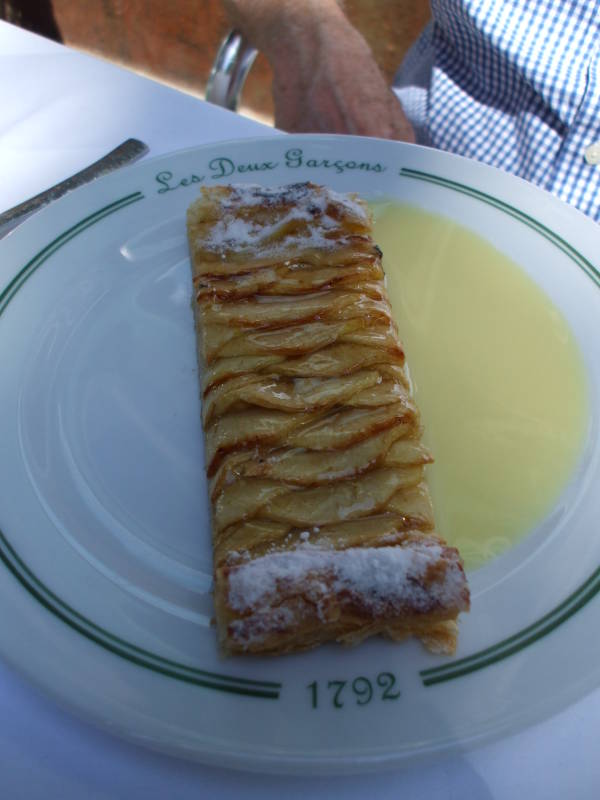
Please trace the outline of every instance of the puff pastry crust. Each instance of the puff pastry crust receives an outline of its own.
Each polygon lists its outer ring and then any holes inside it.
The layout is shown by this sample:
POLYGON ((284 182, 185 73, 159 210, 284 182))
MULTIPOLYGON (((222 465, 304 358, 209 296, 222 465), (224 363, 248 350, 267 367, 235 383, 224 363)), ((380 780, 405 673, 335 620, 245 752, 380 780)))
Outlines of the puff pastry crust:
POLYGON ((321 186, 305 183, 273 188, 242 185, 206 187, 188 210, 187 225, 193 272, 197 341, 202 377, 202 409, 212 520, 216 621, 222 653, 283 653, 310 648, 330 640, 353 643, 378 633, 397 640, 416 635, 430 650, 452 653, 456 644, 456 616, 469 608, 469 594, 460 555, 437 535, 423 467, 433 459, 421 441, 421 428, 405 366, 405 359, 385 289, 381 255, 371 236, 371 217, 365 204, 354 195, 341 195, 321 186))

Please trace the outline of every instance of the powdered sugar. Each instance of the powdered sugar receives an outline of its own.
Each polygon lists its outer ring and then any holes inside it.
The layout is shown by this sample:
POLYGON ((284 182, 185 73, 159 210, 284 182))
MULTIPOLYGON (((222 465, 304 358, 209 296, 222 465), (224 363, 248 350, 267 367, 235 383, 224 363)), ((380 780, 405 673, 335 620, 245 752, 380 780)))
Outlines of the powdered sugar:
POLYGON ((238 641, 247 643, 251 642, 255 642, 263 640, 277 630, 284 630, 291 627, 295 622, 295 614, 291 609, 284 607, 272 609, 268 617, 266 616, 257 615, 249 619, 246 618, 233 621, 229 623, 229 631, 232 638, 238 641))
POLYGON ((339 244, 341 240, 328 238, 326 233, 339 228, 339 222, 327 214, 328 207, 333 204, 364 224, 368 224, 368 213, 361 203, 346 195, 342 195, 327 189, 313 187, 308 184, 293 184, 281 187, 263 187, 253 184, 238 184, 230 187, 232 191, 230 197, 222 202, 223 216, 196 243, 205 249, 221 253, 232 250, 259 251, 270 254, 292 245, 310 248, 329 249, 339 244), (290 208, 271 225, 240 217, 240 208, 260 206, 266 207, 290 203, 290 208), (283 238, 277 238, 293 222, 309 222, 309 226, 302 226, 300 231, 291 234, 287 232, 283 238))
POLYGON ((229 603, 232 609, 241 612, 267 612, 284 598, 298 593, 316 602, 327 595, 345 593, 375 613, 384 608, 401 610, 407 608, 425 612, 435 606, 457 608, 464 607, 463 595, 466 586, 465 577, 455 551, 444 549, 434 539, 404 546, 369 548, 351 548, 344 550, 327 550, 304 541, 295 550, 272 553, 255 559, 232 569, 229 576, 229 603), (431 568, 442 566, 439 572, 439 579, 425 579, 431 568))
MULTIPOLYGON (((272 187, 267 187, 256 184, 234 184, 230 185, 232 192, 231 197, 236 207, 240 205, 249 206, 267 206, 279 202, 292 203, 299 208, 315 207, 324 213, 328 204, 333 203, 342 207, 351 215, 361 220, 366 224, 369 219, 368 212, 362 202, 350 194, 343 194, 322 186, 317 187, 311 183, 302 182, 272 187)), ((228 208, 228 201, 224 200, 224 207, 228 208)))

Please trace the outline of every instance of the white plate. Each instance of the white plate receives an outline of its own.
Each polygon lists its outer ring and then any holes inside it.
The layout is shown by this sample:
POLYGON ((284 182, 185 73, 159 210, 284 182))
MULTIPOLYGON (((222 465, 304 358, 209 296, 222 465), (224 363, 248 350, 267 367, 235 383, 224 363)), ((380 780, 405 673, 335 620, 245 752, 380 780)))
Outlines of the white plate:
POLYGON ((268 770, 304 772, 358 770, 466 747, 546 717, 596 687, 600 681, 599 591, 600 587, 599 480, 600 299, 596 224, 532 187, 503 173, 446 154, 384 141, 334 137, 281 137, 211 145, 148 161, 87 186, 49 207, 11 234, 0 246, 0 604, 3 610, 0 650, 5 658, 71 709, 141 743, 206 762, 268 770), (588 374, 591 414, 588 443, 576 474, 549 517, 514 549, 470 575, 474 608, 462 621, 459 652, 451 661, 427 653, 418 644, 371 641, 352 651, 332 646, 311 653, 277 659, 219 660, 211 627, 210 551, 184 211, 202 184, 235 180, 277 184, 309 179, 371 198, 391 197, 459 220, 522 265, 565 315, 581 348, 588 374))

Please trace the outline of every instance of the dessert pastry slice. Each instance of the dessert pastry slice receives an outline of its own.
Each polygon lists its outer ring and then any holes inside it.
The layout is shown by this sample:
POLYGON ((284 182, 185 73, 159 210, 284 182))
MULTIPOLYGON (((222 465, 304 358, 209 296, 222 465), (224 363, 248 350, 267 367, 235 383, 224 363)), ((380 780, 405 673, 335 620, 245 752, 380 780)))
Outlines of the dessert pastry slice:
POLYGON ((283 653, 310 648, 327 641, 354 643, 378 633, 397 640, 416 635, 429 649, 450 654, 456 646, 456 616, 469 608, 469 594, 460 556, 437 535, 423 469, 432 458, 421 442, 421 429, 385 287, 380 252, 372 239, 370 214, 362 201, 307 183, 272 188, 244 185, 206 187, 188 210, 187 224, 193 270, 195 320, 201 373, 206 462, 212 513, 216 620, 222 653, 283 653))

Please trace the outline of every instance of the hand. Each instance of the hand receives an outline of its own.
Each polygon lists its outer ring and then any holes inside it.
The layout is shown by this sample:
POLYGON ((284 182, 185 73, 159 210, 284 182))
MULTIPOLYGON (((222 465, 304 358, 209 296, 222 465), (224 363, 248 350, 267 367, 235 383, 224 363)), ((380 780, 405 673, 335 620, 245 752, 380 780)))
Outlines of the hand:
POLYGON ((350 24, 334 0, 224 0, 233 24, 269 59, 274 73, 273 90, 276 126, 290 132, 320 132, 353 134, 414 141, 414 135, 399 102, 384 80, 364 39, 350 24))

